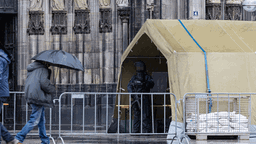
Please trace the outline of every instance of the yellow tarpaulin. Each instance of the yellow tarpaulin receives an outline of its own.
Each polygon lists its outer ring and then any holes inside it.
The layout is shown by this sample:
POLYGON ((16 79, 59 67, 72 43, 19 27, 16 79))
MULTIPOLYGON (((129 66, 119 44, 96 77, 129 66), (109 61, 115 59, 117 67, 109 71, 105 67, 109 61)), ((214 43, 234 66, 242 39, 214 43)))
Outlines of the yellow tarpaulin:
MULTIPOLYGON (((127 92, 127 85, 130 79, 135 72, 133 64, 135 60, 143 59, 147 67, 149 75, 154 71, 167 69, 168 73, 170 92, 175 94, 178 99, 182 99, 185 93, 192 92, 207 92, 207 87, 204 54, 182 26, 178 20, 147 20, 123 54, 121 61, 122 69, 121 67, 118 82, 118 92, 121 85, 127 92), (168 64, 159 64, 159 60, 154 58, 164 56, 168 64), (150 59, 146 59, 142 57, 153 57, 150 59)), ((234 93, 239 92, 256 93, 256 87, 256 22, 248 21, 222 21, 218 20, 214 21, 210 20, 182 20, 182 22, 187 29, 202 48, 206 51, 208 64, 209 78, 209 82, 212 93, 221 92, 225 92, 234 93)), ((252 97, 252 124, 256 124, 255 111, 256 98, 252 97)), ((182 123, 182 105, 179 105, 177 109, 178 110, 177 117, 178 121, 182 123)), ((128 104, 128 97, 121 97, 121 104, 128 104)), ((172 112, 173 118, 175 118, 174 107, 174 100, 172 100, 172 112)), ((117 112, 115 109, 114 117, 117 118, 117 112)))

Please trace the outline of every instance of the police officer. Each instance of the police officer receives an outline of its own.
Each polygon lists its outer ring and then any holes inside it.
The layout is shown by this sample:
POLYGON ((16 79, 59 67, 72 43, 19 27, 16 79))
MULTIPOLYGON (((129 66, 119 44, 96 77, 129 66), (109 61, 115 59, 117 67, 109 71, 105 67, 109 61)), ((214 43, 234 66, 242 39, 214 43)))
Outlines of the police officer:
MULTIPOLYGON (((153 80, 151 76, 147 74, 146 69, 144 62, 140 61, 134 63, 136 70, 136 75, 133 76, 129 82, 127 87, 128 91, 128 92, 141 93, 149 93, 151 88, 153 88, 154 84, 153 80)), ((133 133, 140 133, 141 127, 141 95, 134 95, 136 94, 132 95, 131 96, 133 100, 132 103, 132 108, 134 117, 133 124, 133 133)), ((150 108, 151 110, 150 103, 150 95, 143 95, 143 112, 142 116, 143 120, 142 124, 143 133, 150 133, 151 131, 152 125, 151 127, 150 108)))

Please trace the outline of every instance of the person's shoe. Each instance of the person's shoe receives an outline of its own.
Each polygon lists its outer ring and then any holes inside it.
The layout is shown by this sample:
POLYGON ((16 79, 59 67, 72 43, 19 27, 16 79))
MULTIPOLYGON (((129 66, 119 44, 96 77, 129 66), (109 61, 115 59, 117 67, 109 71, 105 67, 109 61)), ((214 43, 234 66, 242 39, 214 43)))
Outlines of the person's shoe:
POLYGON ((11 141, 6 144, 23 144, 19 142, 19 140, 15 139, 11 141))

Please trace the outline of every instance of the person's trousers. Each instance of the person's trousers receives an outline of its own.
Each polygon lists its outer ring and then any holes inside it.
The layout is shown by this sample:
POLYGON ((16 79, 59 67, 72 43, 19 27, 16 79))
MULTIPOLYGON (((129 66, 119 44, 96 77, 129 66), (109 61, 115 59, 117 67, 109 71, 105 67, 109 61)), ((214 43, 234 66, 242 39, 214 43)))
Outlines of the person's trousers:
MULTIPOLYGON (((14 140, 14 139, 8 131, 2 124, 1 122, 0 124, 0 128, 1 128, 0 132, 0 136, 2 137, 5 142, 6 140, 6 144, 7 143, 11 141, 14 140)), ((2 107, 3 105, 2 101, 0 101, 0 113, 2 111, 2 107)), ((0 144, 1 144, 1 137, 0 139, 0 144)))
MULTIPOLYGON (((142 127, 143 133, 151 133, 152 128, 151 117, 151 103, 150 101, 151 99, 149 95, 143 95, 142 112, 142 127)), ((134 103, 132 106, 132 109, 134 118, 132 124, 133 122, 133 133, 140 133, 141 129, 141 109, 139 104, 138 103, 134 103)), ((141 104, 141 101, 138 102, 141 104)))
POLYGON ((32 107, 32 113, 29 120, 19 133, 17 134, 15 138, 21 142, 23 142, 25 139, 27 134, 37 125, 38 125, 39 132, 39 136, 41 139, 41 143, 44 144, 48 144, 50 143, 49 138, 46 134, 45 121, 45 117, 44 106, 40 106, 33 104, 29 105, 32 107))

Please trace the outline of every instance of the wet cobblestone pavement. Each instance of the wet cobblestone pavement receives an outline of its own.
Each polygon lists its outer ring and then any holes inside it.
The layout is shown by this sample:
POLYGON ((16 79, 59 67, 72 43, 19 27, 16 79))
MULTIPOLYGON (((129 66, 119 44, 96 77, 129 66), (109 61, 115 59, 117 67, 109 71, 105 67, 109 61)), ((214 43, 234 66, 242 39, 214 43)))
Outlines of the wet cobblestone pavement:
MULTIPOLYGON (((65 144, 171 144, 172 140, 166 140, 166 136, 112 136, 108 135, 102 136, 94 136, 90 135, 92 136, 74 137, 63 137, 65 144)), ((252 139, 249 140, 251 141, 240 141, 236 139, 217 139, 219 140, 213 139, 205 141, 197 141, 193 138, 190 142, 190 144, 247 144, 254 143, 256 144, 256 138, 252 139)), ((25 140, 23 144, 40 144, 40 139, 35 137, 29 137, 25 140)), ((61 140, 59 138, 57 141, 57 137, 54 137, 55 139, 56 144, 62 144, 61 140)), ((177 144, 179 143, 174 141, 173 144, 177 144)), ((52 140, 50 144, 53 144, 52 140)), ((2 144, 5 144, 5 142, 2 142, 2 144)))

